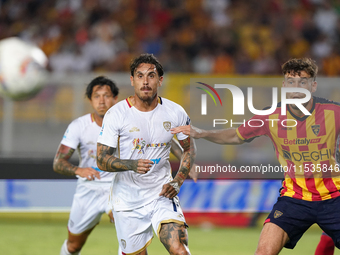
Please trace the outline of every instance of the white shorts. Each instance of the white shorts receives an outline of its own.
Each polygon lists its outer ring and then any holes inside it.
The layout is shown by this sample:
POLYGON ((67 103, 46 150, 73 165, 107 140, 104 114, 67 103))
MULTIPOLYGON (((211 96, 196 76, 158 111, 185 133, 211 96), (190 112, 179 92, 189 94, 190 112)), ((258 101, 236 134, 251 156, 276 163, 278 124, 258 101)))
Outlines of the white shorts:
POLYGON ((75 195, 74 196, 68 223, 68 228, 69 232, 76 235, 82 233, 87 230, 92 228, 99 223, 100 220, 103 213, 110 214, 111 208, 109 201, 110 187, 110 183, 99 183, 94 184, 86 183, 79 183, 77 186, 75 195))
POLYGON ((163 223, 175 222, 181 225, 186 225, 184 216, 177 196, 172 199, 166 198, 162 196, 148 204, 142 207, 133 210, 125 211, 113 211, 118 241, 121 248, 122 248, 123 252, 129 255, 137 254, 143 250, 150 244, 153 237, 153 229, 158 237, 162 222, 163 223))

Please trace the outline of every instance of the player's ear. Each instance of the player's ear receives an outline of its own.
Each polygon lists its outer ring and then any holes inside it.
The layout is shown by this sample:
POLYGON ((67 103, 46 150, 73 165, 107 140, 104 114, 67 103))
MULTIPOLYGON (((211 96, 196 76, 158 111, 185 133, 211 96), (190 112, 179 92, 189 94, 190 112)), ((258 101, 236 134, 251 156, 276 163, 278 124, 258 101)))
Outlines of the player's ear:
POLYGON ((311 90, 312 93, 316 92, 317 88, 317 83, 315 80, 312 84, 312 92, 311 90))
POLYGON ((130 77, 131 86, 135 86, 133 84, 133 76, 130 76, 130 77))
POLYGON ((162 85, 163 77, 162 75, 159 79, 158 84, 159 87, 163 86, 162 85))

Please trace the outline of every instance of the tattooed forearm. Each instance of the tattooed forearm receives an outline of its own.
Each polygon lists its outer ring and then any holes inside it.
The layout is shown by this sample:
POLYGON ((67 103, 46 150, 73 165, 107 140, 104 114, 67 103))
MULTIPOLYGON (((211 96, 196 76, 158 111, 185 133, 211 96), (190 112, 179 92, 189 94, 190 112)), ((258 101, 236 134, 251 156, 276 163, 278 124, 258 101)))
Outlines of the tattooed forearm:
POLYGON ((173 138, 171 142, 171 153, 179 160, 181 160, 183 151, 181 147, 180 146, 179 142, 175 139, 173 138))
POLYGON ((111 169, 115 171, 124 171, 137 169, 137 160, 122 160, 118 158, 112 156, 108 158, 106 164, 106 169, 108 169, 108 171, 111 169))
POLYGON ((180 167, 173 181, 177 182, 181 185, 187 177, 189 173, 196 156, 196 148, 194 143, 195 142, 190 140, 190 136, 186 139, 179 142, 184 150, 184 151, 182 155, 182 159, 181 162, 180 167))
POLYGON ((131 170, 137 170, 138 161, 136 160, 122 160, 118 158, 113 155, 115 153, 116 149, 99 143, 97 145, 97 164, 99 168, 100 169, 104 171, 113 172, 117 172, 131 170))
POLYGON ((78 167, 70 163, 69 160, 73 154, 75 150, 67 146, 60 144, 60 145, 55 156, 53 164, 53 168, 55 172, 65 175, 71 175, 69 176, 75 175, 75 171, 76 171, 78 167))

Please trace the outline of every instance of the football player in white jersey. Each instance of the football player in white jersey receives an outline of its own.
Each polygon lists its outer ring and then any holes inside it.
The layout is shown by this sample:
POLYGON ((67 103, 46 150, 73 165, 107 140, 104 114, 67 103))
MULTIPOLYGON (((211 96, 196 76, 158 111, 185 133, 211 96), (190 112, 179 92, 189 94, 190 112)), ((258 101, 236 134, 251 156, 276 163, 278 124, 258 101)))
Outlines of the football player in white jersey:
MULTIPOLYGON (((79 254, 88 237, 91 232, 99 222, 103 213, 107 213, 113 221, 112 214, 108 199, 110 191, 110 186, 114 173, 103 172, 97 167, 96 160, 97 140, 105 112, 117 102, 118 93, 118 89, 114 82, 107 78, 101 76, 92 80, 88 85, 86 89, 86 95, 93 109, 93 113, 90 113, 76 119, 70 123, 64 135, 54 158, 53 168, 55 172, 66 175, 77 176, 78 180, 70 214, 68 224, 68 238, 62 246, 60 255, 79 254), (77 148, 80 159, 79 166, 72 165, 69 160, 77 148)), ((122 254, 119 250, 117 254, 122 254)))
POLYGON ((187 177, 196 153, 195 145, 190 143, 190 137, 183 134, 176 135, 184 151, 182 157, 179 169, 173 180, 169 159, 172 136, 170 128, 190 123, 190 119, 182 107, 171 101, 158 96, 158 89, 161 85, 163 80, 163 68, 156 58, 151 54, 142 54, 131 63, 131 84, 134 88, 134 95, 118 103, 108 110, 104 118, 102 128, 98 139, 97 154, 97 164, 100 169, 109 172, 117 172, 111 186, 113 211, 119 244, 124 254, 147 255, 147 247, 151 242, 153 235, 152 228, 170 254, 189 254, 187 228, 177 195, 182 184, 187 177))

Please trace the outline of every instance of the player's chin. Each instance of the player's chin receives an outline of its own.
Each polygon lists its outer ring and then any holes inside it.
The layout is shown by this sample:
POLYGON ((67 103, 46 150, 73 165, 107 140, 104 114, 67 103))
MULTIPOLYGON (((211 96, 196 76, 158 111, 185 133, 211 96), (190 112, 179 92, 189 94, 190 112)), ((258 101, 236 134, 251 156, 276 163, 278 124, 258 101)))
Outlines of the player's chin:
POLYGON ((148 101, 146 102, 152 101, 152 97, 148 95, 143 95, 145 96, 140 96, 140 99, 143 101, 148 101))
POLYGON ((100 109, 102 110, 98 110, 97 113, 100 117, 104 117, 104 116, 107 111, 107 109, 100 109))

